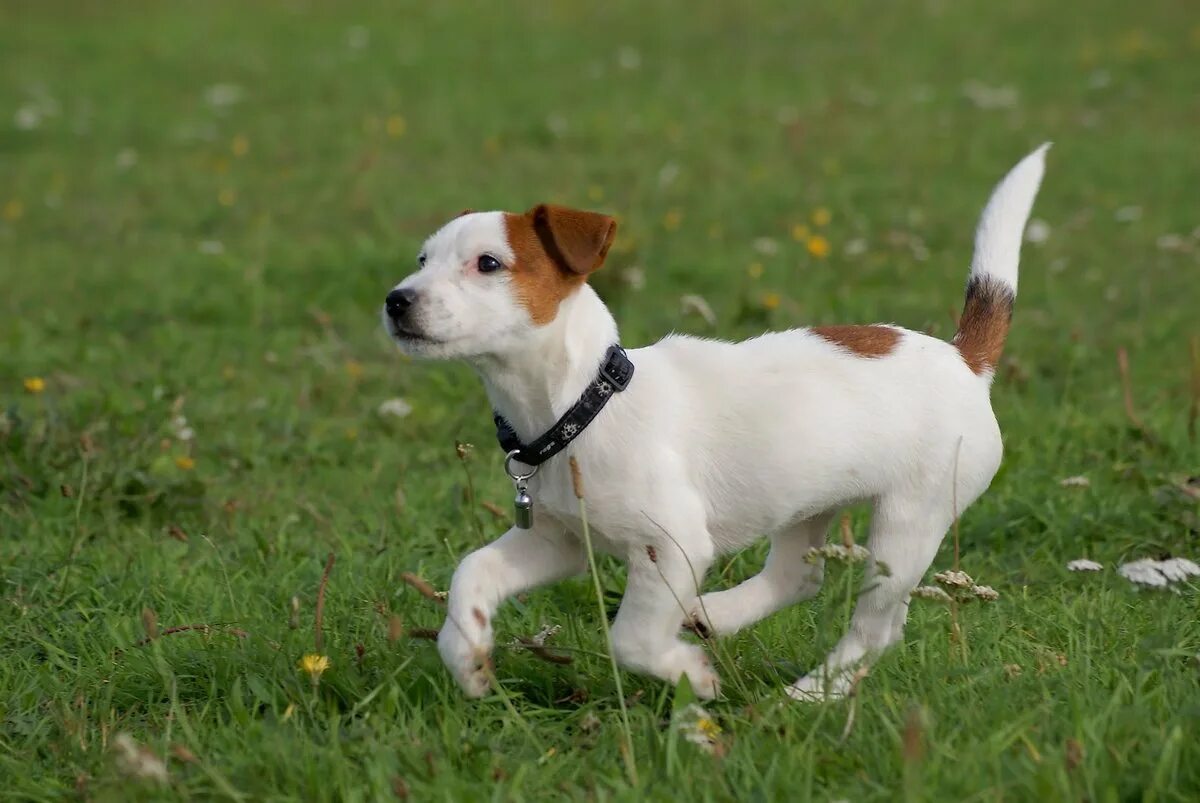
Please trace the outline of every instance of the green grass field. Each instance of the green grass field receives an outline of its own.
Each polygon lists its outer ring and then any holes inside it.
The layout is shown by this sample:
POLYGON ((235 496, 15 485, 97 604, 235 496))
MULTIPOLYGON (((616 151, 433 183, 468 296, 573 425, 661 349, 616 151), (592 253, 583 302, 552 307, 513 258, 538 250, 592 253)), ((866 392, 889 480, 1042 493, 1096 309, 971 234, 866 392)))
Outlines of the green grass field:
MULTIPOLYGON (((1186 2, 838 3, 413 3, 77 3, 18 0, 0 8, 0 796, 7 799, 496 800, 1196 800, 1200 793, 1200 582, 1140 591, 1115 573, 1120 561, 1168 554, 1200 559, 1199 448, 1187 433, 1200 294, 1200 19, 1186 2), (428 233, 463 207, 521 209, 544 200, 595 208, 620 216, 619 244, 595 282, 634 346, 675 330, 731 338, 802 324, 889 321, 948 337, 961 301, 975 220, 993 184, 1024 154, 1045 139, 1056 141, 1035 215, 1045 241, 1026 245, 1013 333, 993 396, 1008 448, 1001 474, 961 521, 962 567, 1002 596, 957 611, 963 637, 953 639, 947 607, 915 601, 904 645, 884 656, 848 703, 796 705, 780 689, 819 661, 845 627, 854 573, 833 569, 822 596, 715 645, 725 696, 706 707, 720 730, 716 755, 691 744, 671 717, 687 694, 627 673, 637 785, 627 776, 616 696, 590 582, 585 577, 514 600, 497 621, 501 645, 559 624, 550 646, 574 661, 560 666, 507 646, 496 651, 502 695, 467 703, 417 629, 438 627, 442 610, 400 579, 409 571, 444 589, 457 560, 507 526, 480 503, 509 501, 482 387, 465 366, 405 362, 381 333, 377 309, 428 233), (1115 353, 1127 348, 1137 428, 1124 411, 1115 353), (313 642, 318 586, 330 553, 321 649, 313 642), (332 661, 315 689, 297 662, 316 651, 332 661), (680 307, 685 294, 706 298, 717 324, 680 307), (1071 574, 1064 564, 1085 556, 1105 563, 1102 574, 1071 574), (406 418, 380 415, 379 405, 400 396, 412 406, 406 418), (148 630, 208 624, 145 642, 148 630), (455 440, 476 445, 460 462, 455 440)), ((723 588, 757 571, 762 546, 719 562, 706 585, 723 588)), ((611 615, 623 584, 623 568, 606 558, 600 569, 611 615)), ((949 539, 934 567, 953 564, 949 539)))

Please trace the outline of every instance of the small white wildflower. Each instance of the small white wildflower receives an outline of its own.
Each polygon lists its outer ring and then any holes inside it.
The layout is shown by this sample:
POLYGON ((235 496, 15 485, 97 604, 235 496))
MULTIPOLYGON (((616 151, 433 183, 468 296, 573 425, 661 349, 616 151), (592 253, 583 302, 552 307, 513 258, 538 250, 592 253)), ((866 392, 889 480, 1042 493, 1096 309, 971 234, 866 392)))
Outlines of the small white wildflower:
POLYGON ((125 148, 118 152, 115 161, 116 166, 121 170, 129 170, 137 164, 139 156, 137 151, 132 148, 125 148))
POLYGON ((243 88, 235 84, 223 83, 218 83, 207 88, 205 92, 205 100, 211 107, 219 109, 228 107, 238 103, 244 98, 245 92, 243 88))
POLYGON ((1069 562, 1066 567, 1069 571, 1076 572, 1097 572, 1103 569, 1103 564, 1087 559, 1077 559, 1069 562))
POLYGON ((637 266, 632 266, 624 269, 620 272, 619 277, 624 284, 631 290, 638 291, 644 289, 646 283, 645 276, 643 269, 637 266))
POLYGON ((657 179, 660 188, 665 188, 672 184, 680 174, 680 167, 675 162, 668 162, 660 169, 657 179))
POLYGON ((977 81, 968 81, 962 88, 963 93, 977 108, 989 110, 1013 108, 1017 105, 1019 98, 1018 90, 1010 85, 991 87, 977 81))
POLYGON ((208 255, 219 255, 223 254, 225 250, 222 242, 215 240, 204 240, 199 243, 198 248, 200 253, 208 255))
POLYGON ((569 125, 566 117, 561 114, 553 113, 547 116, 545 123, 547 130, 556 137, 561 138, 567 133, 569 125))
POLYGON ((345 39, 347 47, 352 50, 363 50, 369 45, 370 37, 370 33, 369 29, 361 25, 354 25, 346 30, 345 39))
POLYGON ((113 742, 118 770, 124 775, 132 778, 152 781, 164 784, 168 782, 168 775, 165 763, 152 751, 147 747, 139 744, 127 733, 122 732, 116 735, 113 742))
POLYGON ((634 71, 640 68, 642 61, 641 53, 632 47, 623 47, 618 50, 616 61, 619 67, 624 70, 630 71, 634 71))
POLYGON ((389 416, 399 418, 403 418, 409 415, 413 410, 411 404, 403 398, 398 397, 386 400, 379 405, 377 409, 378 414, 385 417, 389 416))
POLYGON ((868 242, 863 238, 854 238, 847 242, 843 250, 844 255, 848 257, 857 257, 865 254, 868 248, 868 242))
POLYGON ((1142 217, 1142 207, 1134 205, 1129 205, 1117 209, 1114 214, 1114 219, 1118 222, 1128 223, 1136 221, 1142 217))
POLYGON ((715 752, 722 729, 705 709, 694 702, 679 712, 676 718, 676 724, 680 733, 689 742, 695 745, 704 752, 709 753, 715 752))
POLYGON ((1108 70, 1098 69, 1091 73, 1088 78, 1088 89, 1103 89, 1110 85, 1111 81, 1111 75, 1108 70))
POLYGON ((814 564, 824 559, 851 564, 865 562, 870 556, 870 552, 863 546, 856 544, 847 547, 841 544, 830 543, 819 547, 810 548, 803 558, 807 563, 814 564))
POLYGON ((998 600, 999 596, 998 592, 993 588, 989 586, 979 585, 972 585, 970 590, 973 595, 977 598, 984 601, 994 601, 998 600))
POLYGON ((685 314, 694 314, 698 315, 710 326, 716 326, 717 322, 717 318, 711 307, 708 303, 702 296, 694 294, 688 294, 680 297, 680 303, 681 313, 685 314))
POLYGON ((14 124, 17 129, 24 131, 30 131, 39 127, 42 120, 42 115, 38 108, 31 105, 27 105, 19 108, 14 116, 14 124))
POLYGON ((1025 234, 1025 241, 1034 244, 1041 244, 1045 242, 1049 239, 1051 232, 1051 228, 1048 223, 1043 220, 1035 218, 1028 223, 1025 234))
POLYGON ((544 646, 546 641, 558 633, 561 629, 561 625, 543 625, 539 632, 532 637, 532 642, 539 646, 544 646))
POLYGON ((963 588, 970 588, 974 583, 973 579, 966 573, 961 571, 948 570, 934 574, 934 580, 946 587, 963 588))
POLYGON ((1167 578, 1158 570, 1158 561, 1151 559, 1142 559, 1121 565, 1117 570, 1120 575, 1135 584, 1153 587, 1165 587, 1168 583, 1167 578))
POLYGON ((758 237, 753 242, 753 246, 754 250, 763 255, 770 256, 777 254, 779 251, 779 244, 775 239, 768 237, 758 237))
POLYGON ((1059 481, 1060 487, 1067 488, 1085 488, 1090 487, 1090 482, 1089 478, 1083 475, 1077 475, 1064 478, 1059 481))
POLYGON ((934 586, 917 586, 909 595, 913 597, 945 603, 949 604, 953 600, 948 593, 940 587, 934 586))

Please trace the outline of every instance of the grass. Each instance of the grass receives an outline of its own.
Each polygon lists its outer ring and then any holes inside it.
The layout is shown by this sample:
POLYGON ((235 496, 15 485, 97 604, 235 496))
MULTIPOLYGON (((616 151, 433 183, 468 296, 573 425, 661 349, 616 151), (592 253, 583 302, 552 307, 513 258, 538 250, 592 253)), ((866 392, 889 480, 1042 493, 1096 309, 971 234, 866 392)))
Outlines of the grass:
MULTIPOLYGON (((1198 335, 1197 143, 1200 31, 1186 4, 1166 2, 808 4, 558 3, 510 7, 457 3, 81 3, 18 1, 0 8, 0 287, 0 780, 9 799, 441 799, 1190 800, 1200 795, 1200 649, 1197 584, 1140 593, 1114 573, 1118 561, 1163 553, 1200 557, 1197 501, 1180 484, 1200 468, 1200 448, 1188 439, 1189 341, 1198 335), (634 346, 674 329, 733 338, 797 324, 887 320, 949 336, 961 297, 974 222, 990 187, 1020 156, 1045 139, 1057 141, 1035 215, 1050 225, 1049 239, 1026 249, 1014 328, 994 399, 1008 448, 1001 474, 961 521, 963 567, 1002 598, 958 611, 967 646, 952 642, 947 608, 915 603, 904 645, 881 659, 851 703, 805 706, 786 701, 780 687, 817 663, 845 626, 852 573, 834 570, 822 595, 717 645, 726 697, 707 708, 721 728, 719 757, 698 749, 665 723, 687 697, 646 678, 624 675, 640 786, 626 780, 619 709, 589 582, 585 577, 513 601, 496 623, 501 643, 561 624, 549 645, 575 657, 561 666, 509 647, 496 653, 504 697, 464 702, 427 641, 394 634, 440 625, 441 608, 399 579, 408 570, 444 589, 457 560, 506 526, 472 499, 505 505, 508 495, 482 389, 466 367, 403 362, 376 323, 383 293, 410 270, 420 239, 461 207, 522 209, 543 200, 595 207, 621 216, 619 244, 596 282, 634 346), (323 651, 333 663, 314 687, 296 665, 314 646, 316 594, 328 553, 336 556, 324 593, 323 651), (139 778, 115 745, 123 732, 168 765, 168 786, 139 778), (1140 431, 1125 416, 1115 359, 1126 348, 1140 431), (718 324, 680 310, 684 293, 707 298, 718 324), (1106 563, 1102 575, 1069 574, 1063 564, 1084 555, 1106 563), (407 418, 381 417, 378 405, 400 395, 413 406, 407 418), (210 624, 138 644, 147 628, 210 624), (454 441, 467 442, 472 496, 454 441), (1091 486, 1065 489, 1058 480, 1082 473, 1091 486)), ((754 573, 762 547, 722 560, 707 582, 715 589, 754 573)), ((622 586, 622 568, 605 558, 599 568, 610 614, 622 586)), ((949 541, 934 566, 952 564, 949 541)))

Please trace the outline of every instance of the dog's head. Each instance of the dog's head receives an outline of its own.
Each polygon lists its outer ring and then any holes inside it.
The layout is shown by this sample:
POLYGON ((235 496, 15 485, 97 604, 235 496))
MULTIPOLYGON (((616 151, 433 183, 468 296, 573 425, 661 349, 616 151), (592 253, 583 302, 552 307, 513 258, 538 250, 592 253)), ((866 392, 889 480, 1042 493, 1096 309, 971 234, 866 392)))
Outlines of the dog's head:
POLYGON ((383 311, 384 327, 407 354, 435 358, 472 357, 507 352, 522 346, 533 333, 556 318, 561 302, 579 289, 593 271, 601 267, 614 238, 617 222, 606 215, 543 204, 523 214, 465 211, 427 239, 417 258, 418 270, 399 283, 386 297, 383 311))

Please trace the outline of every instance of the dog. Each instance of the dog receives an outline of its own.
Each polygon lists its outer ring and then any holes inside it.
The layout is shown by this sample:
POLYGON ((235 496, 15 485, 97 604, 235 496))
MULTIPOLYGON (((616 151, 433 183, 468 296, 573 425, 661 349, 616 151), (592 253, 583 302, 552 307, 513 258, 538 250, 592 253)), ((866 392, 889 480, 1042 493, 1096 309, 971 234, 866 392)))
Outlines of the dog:
POLYGON ((785 689, 801 701, 845 695, 856 670, 902 637, 910 594, 930 566, 949 527, 987 488, 1001 463, 1002 437, 990 403, 990 388, 1009 327, 1016 292, 1021 241, 1044 171, 1046 143, 1023 159, 996 187, 980 218, 959 329, 950 343, 890 324, 824 326, 769 333, 737 343, 671 334, 652 346, 621 352, 615 319, 586 281, 603 264, 618 228, 611 216, 544 204, 523 213, 465 211, 428 238, 417 257, 418 269, 386 295, 383 325, 403 352, 415 358, 463 359, 478 371, 501 426, 520 444, 538 441, 598 386, 603 403, 572 437, 534 473, 505 463, 519 490, 537 506, 529 528, 513 527, 497 540, 465 557, 453 574, 438 646, 442 660, 469 697, 484 695, 492 680, 493 616, 506 597, 585 572, 587 556, 569 460, 583 477, 592 544, 628 563, 628 584, 610 633, 613 656, 622 667, 675 683, 684 675, 702 699, 719 695, 719 679, 702 646, 682 639, 683 625, 711 635, 731 634, 818 592, 824 567, 813 559, 839 509, 866 500, 873 505, 866 578, 847 631, 821 665, 785 689), (771 542, 763 570, 731 589, 700 593, 703 576, 718 555, 738 550, 766 535, 771 542), (635 372, 622 390, 604 379, 605 360, 618 351, 635 372))

